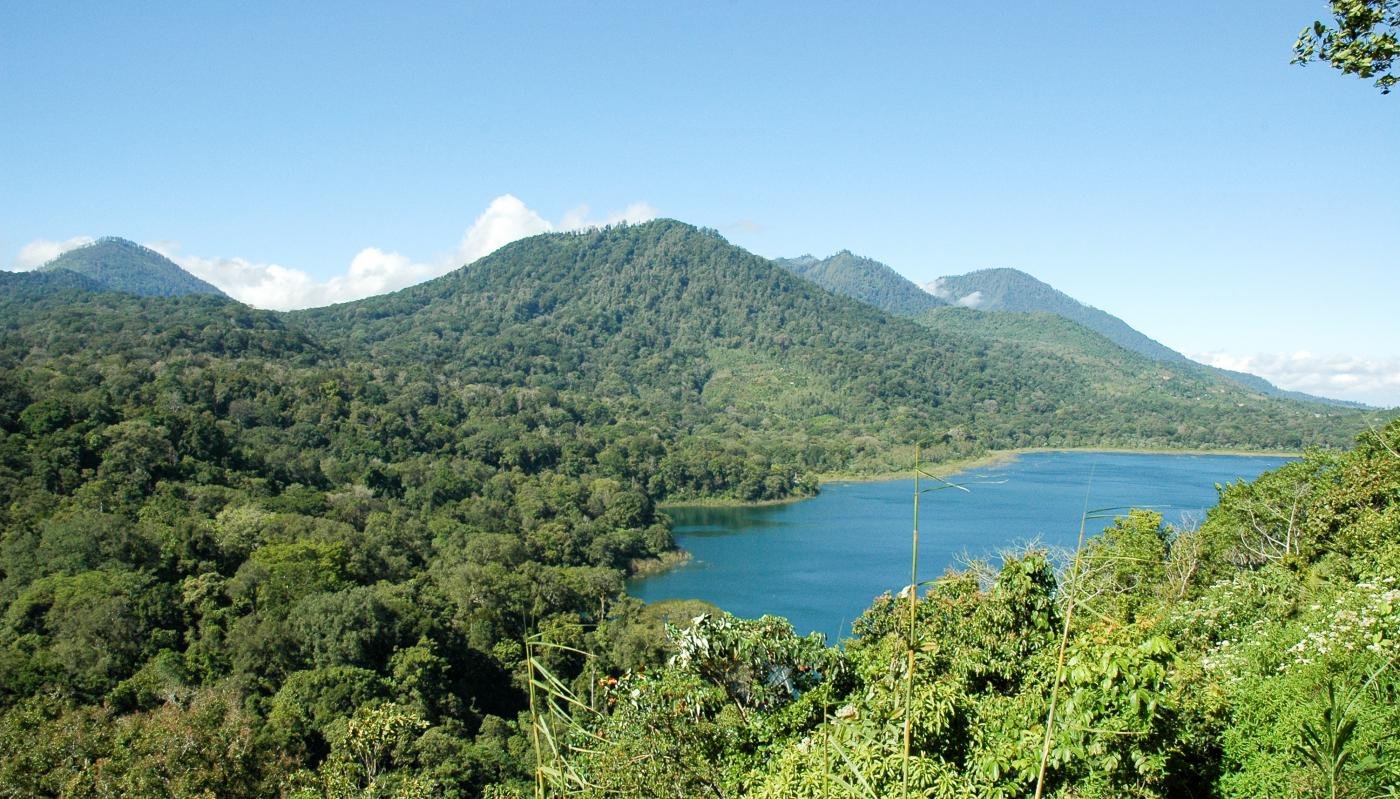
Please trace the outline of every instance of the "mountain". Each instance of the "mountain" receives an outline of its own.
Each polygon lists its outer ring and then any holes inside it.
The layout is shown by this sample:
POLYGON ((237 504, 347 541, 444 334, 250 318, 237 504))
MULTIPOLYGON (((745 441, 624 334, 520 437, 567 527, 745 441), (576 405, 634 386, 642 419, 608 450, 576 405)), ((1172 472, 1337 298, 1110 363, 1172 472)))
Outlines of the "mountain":
POLYGON ((1203 368, 1223 376, 1249 389, 1271 396, 1308 402, 1314 402, 1332 406, 1359 409, 1370 409, 1374 407, 1365 403, 1331 398, 1308 394, 1304 392, 1282 389, 1264 378, 1250 373, 1236 371, 1203 364, 1203 368))
MULTIPOLYGON (((943 277, 920 287, 943 300, 982 310, 1050 313, 1073 321, 1102 335, 1118 345, 1164 363, 1189 364, 1195 366, 1196 362, 1137 331, 1119 318, 1091 306, 1085 305, 1032 276, 1018 270, 1002 268, 981 270, 955 276, 943 277)), ((1364 404, 1281 389, 1262 377, 1206 365, 1199 365, 1203 369, 1232 381, 1249 390, 1278 398, 1320 403, 1338 407, 1367 408, 1364 404)))
POLYGON ((909 316, 946 305, 945 301, 923 291, 890 267, 876 260, 855 255, 846 249, 823 260, 809 255, 793 258, 781 258, 773 260, 777 265, 830 291, 857 299, 894 315, 909 316))
MULTIPOLYGON (((1135 330, 1117 317, 1082 303, 1025 273, 1012 269, 988 269, 957 276, 946 277, 918 286, 883 263, 844 251, 823 260, 810 256, 774 259, 775 264, 832 292, 856 299, 893 314, 927 319, 928 311, 952 305, 988 311, 1052 314, 1084 326, 1118 345, 1158 362, 1197 366, 1193 361, 1135 330)), ((1369 407, 1361 403, 1325 398, 1278 388, 1262 377, 1199 364, 1202 369, 1232 381, 1246 389, 1272 397, 1361 409, 1369 407)), ((1004 320, 991 322, 990 328, 1009 329, 1004 320)), ((1042 334, 1065 334, 1063 327, 1042 334)), ((1023 343, 1039 341, 1034 335, 1023 343)))
POLYGON ((1325 440, 1342 444, 1353 429, 1347 413, 1317 414, 1313 407, 1266 398, 1209 375, 1169 369, 1127 350, 1091 356, 1054 352, 1022 342, 945 334, 826 291, 708 232, 672 220, 524 239, 453 273, 395 293, 290 315, 318 338, 354 359, 385 365, 410 365, 464 384, 505 384, 584 393, 620 414, 665 421, 669 436, 750 448, 801 469, 820 471, 889 466, 892 449, 920 438, 937 440, 936 455, 964 454, 986 448, 1080 445, 1230 447, 1293 449, 1325 440))
POLYGON ((962 275, 943 277, 922 286, 925 291, 943 300, 982 310, 995 310, 1051 313, 1073 321, 1104 336, 1118 345, 1157 361, 1168 363, 1184 363, 1190 359, 1142 334, 1111 314, 1083 304, 1030 275, 1018 270, 1004 268, 980 270, 962 275))
POLYGON ((39 271, 53 273, 65 270, 88 278, 103 290, 115 291, 142 296, 181 296, 194 294, 227 296, 218 288, 192 275, 164 256, 150 249, 121 238, 105 237, 87 245, 66 252, 41 267, 39 271))

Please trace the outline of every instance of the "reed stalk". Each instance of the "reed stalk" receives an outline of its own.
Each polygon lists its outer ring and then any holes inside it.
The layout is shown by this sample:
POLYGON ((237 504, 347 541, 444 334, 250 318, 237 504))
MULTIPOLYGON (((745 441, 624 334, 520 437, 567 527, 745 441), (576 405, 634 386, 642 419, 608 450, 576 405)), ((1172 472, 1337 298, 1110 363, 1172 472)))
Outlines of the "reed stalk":
POLYGON ((909 798, 909 767, 912 751, 913 687, 916 664, 916 652, 918 645, 917 624, 918 558, 919 532, 919 502, 922 493, 952 488, 967 492, 967 488, 922 470, 921 447, 915 444, 913 471, 913 516, 911 562, 911 579, 908 587, 909 597, 909 626, 905 683, 902 765, 902 797, 909 798), (920 488, 920 476, 932 479, 941 484, 931 488, 920 488))

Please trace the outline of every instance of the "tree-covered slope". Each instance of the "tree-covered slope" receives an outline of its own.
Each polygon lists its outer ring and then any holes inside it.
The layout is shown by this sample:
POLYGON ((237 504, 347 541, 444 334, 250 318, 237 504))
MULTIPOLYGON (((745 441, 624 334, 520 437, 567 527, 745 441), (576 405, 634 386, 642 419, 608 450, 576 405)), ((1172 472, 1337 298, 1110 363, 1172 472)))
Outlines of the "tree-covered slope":
POLYGON ((936 440, 943 454, 965 454, 978 448, 1049 445, 1198 446, 1285 448, 1343 442, 1360 423, 1361 416, 1259 397, 1217 380, 1157 370, 1140 360, 1085 362, 1017 342, 944 335, 852 300, 832 295, 705 231, 664 219, 642 225, 528 238, 442 278, 386 296, 291 315, 308 330, 354 357, 382 364, 419 363, 466 383, 507 384, 586 392, 624 415, 663 420, 677 436, 743 442, 803 469, 826 470, 878 465, 862 457, 926 436, 936 440))
MULTIPOLYGON (((521 387, 461 384, 423 368, 348 361, 278 315, 212 296, 146 297, 81 287, 42 291, 44 279, 18 281, 33 291, 0 293, 0 784, 13 796, 342 796, 374 785, 387 796, 412 786, 375 773, 405 766, 437 796, 479 796, 487 784, 524 772, 523 735, 513 721, 527 702, 512 678, 524 634, 550 629, 556 642, 596 646, 606 631, 618 664, 649 662, 663 617, 622 594, 631 562, 667 552, 671 535, 647 491, 667 451, 651 425, 619 419, 589 397, 521 387), (409 730, 415 742, 367 763, 355 753, 409 730)), ((761 484, 772 472, 760 459, 716 452, 709 465, 727 485, 761 484)))
POLYGON ((951 302, 965 302, 976 309, 1051 313, 1076 322, 1125 348, 1162 362, 1179 363, 1188 361, 1184 356, 1144 335, 1109 313, 1083 304, 1043 282, 1019 270, 1003 268, 980 270, 961 275, 942 277, 924 287, 928 292, 951 302))
POLYGON ((949 302, 966 305, 980 310, 1054 314, 1084 326, 1122 347, 1163 363, 1184 365, 1197 371, 1204 370, 1233 382, 1251 392, 1277 398, 1325 404, 1338 407, 1365 408, 1359 403, 1320 397, 1300 392, 1285 390, 1258 376, 1199 364, 1137 331, 1119 318, 1091 306, 1085 305, 1031 276, 1015 269, 987 269, 956 276, 943 277, 922 286, 925 290, 949 302))
POLYGON ((944 301, 924 291, 887 265, 873 259, 858 256, 844 250, 823 260, 809 255, 789 259, 783 258, 773 260, 777 265, 832 292, 857 299, 894 315, 910 316, 945 305, 944 301))
POLYGON ((150 249, 121 238, 107 237, 87 245, 67 251, 41 267, 41 271, 54 272, 65 270, 87 277, 105 289, 143 296, 180 296, 194 294, 225 296, 218 288, 190 274, 164 256, 150 249))

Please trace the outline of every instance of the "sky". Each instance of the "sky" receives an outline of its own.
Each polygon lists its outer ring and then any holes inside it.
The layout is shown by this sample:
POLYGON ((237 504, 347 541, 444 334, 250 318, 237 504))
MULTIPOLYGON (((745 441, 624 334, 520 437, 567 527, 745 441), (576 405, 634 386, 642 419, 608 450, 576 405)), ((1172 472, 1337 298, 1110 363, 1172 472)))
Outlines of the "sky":
POLYGON ((768 257, 851 251, 883 261, 917 282, 987 267, 1016 267, 1198 359, 1258 373, 1289 389, 1400 406, 1400 196, 1400 97, 1320 65, 1289 65, 1298 30, 1327 12, 1324 0, 1145 3, 1102 2, 900 3, 48 3, 17 0, 0 9, 0 269, 28 269, 90 238, 113 234, 150 245, 249 304, 277 308, 322 304, 391 290, 445 272, 522 235, 662 216, 718 229, 732 242, 768 257))

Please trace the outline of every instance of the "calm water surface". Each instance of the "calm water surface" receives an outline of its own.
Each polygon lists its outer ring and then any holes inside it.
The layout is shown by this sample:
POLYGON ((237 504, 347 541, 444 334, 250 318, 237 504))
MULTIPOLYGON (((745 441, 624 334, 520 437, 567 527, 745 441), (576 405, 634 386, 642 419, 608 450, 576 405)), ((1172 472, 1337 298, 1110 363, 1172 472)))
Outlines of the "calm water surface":
MULTIPOLYGON (((671 598, 700 598, 740 616, 754 617, 768 613, 789 617, 799 632, 820 631, 833 641, 849 636, 851 624, 879 593, 897 590, 908 583, 913 485, 910 479, 883 482, 826 484, 815 498, 787 504, 761 507, 671 509, 677 542, 694 556, 689 565, 629 584, 629 593, 649 601, 671 598)), ((1216 484, 1251 479, 1288 461, 1279 457, 1208 455, 1153 455, 1083 452, 1030 453, 996 466, 963 472, 950 478, 969 487, 969 493, 947 489, 921 495, 919 578, 935 577, 962 555, 988 556, 1007 546, 1038 540, 1052 546, 1074 546, 1088 488, 1090 508, 1154 506, 1170 524, 1201 517, 1217 501, 1216 484)), ((1089 533, 1097 532, 1110 522, 1090 521, 1089 533)))

